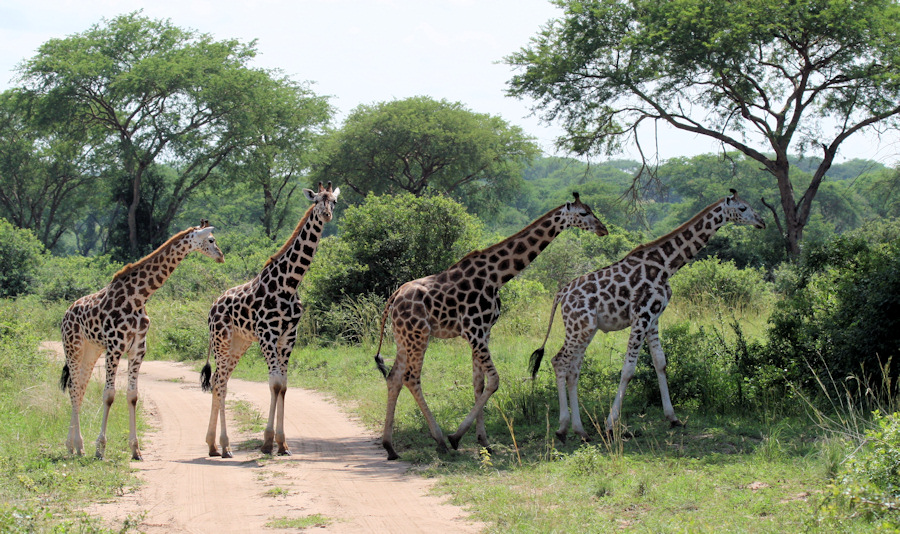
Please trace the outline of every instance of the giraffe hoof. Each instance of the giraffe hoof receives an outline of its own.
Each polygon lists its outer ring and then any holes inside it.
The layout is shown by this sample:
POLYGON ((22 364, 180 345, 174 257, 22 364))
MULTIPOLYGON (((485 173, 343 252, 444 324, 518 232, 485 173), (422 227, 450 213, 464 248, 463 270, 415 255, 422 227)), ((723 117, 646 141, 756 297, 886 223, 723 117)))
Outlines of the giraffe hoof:
MULTIPOLYGON (((462 436, 458 437, 452 434, 448 436, 449 442, 454 450, 458 450, 458 446, 462 436)), ((438 448, 439 452, 446 452, 446 446, 442 443, 440 443, 438 448)))
POLYGON ((685 424, 679 420, 677 419, 673 421, 670 421, 670 428, 683 427, 685 426, 685 424))
POLYGON ((271 445, 263 445, 260 450, 263 454, 271 455, 273 450, 273 446, 271 445))
POLYGON ((388 455, 388 461, 400 459, 399 458, 399 456, 395 451, 390 443, 383 443, 383 448, 387 451, 388 455))
POLYGON ((278 451, 278 455, 281 456, 292 456, 292 452, 288 449, 286 449, 278 451))
POLYGON ((231 451, 224 451, 221 455, 222 458, 233 458, 233 455, 231 451))
POLYGON ((209 457, 219 457, 223 455, 217 450, 213 449, 214 450, 210 450, 208 454, 209 457))
POLYGON ((142 455, 139 453, 133 454, 132 459, 132 460, 137 461, 143 461, 142 455))
POLYGON ((566 443, 567 437, 566 432, 562 432, 558 431, 555 433, 559 441, 564 444, 566 443))

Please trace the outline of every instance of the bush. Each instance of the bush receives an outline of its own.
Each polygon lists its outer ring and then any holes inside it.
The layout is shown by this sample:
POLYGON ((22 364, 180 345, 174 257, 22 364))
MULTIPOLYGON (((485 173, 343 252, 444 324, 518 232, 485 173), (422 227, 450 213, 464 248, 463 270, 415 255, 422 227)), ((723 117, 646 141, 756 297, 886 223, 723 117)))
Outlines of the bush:
MULTIPOLYGON (((373 293, 354 296, 346 296, 338 302, 332 304, 326 312, 319 314, 321 332, 333 341, 344 343, 357 343, 377 341, 381 331, 381 321, 386 299, 373 293)), ((385 328, 385 335, 390 336, 389 323, 385 328)))
POLYGON ((785 299, 777 304, 769 322, 769 348, 773 359, 781 359, 779 365, 790 371, 792 379, 815 392, 819 387, 810 370, 822 377, 830 375, 836 378, 836 389, 845 379, 860 380, 864 383, 879 383, 885 378, 895 385, 900 374, 900 237, 900 233, 887 232, 882 227, 876 234, 865 228, 860 231, 840 236, 826 243, 807 246, 799 266, 780 271, 779 287, 785 290, 785 299), (888 376, 882 377, 883 367, 888 376))
POLYGON ((873 414, 873 427, 866 430, 864 441, 845 462, 843 472, 839 475, 823 508, 827 515, 831 514, 838 520, 842 517, 860 517, 874 523, 885 531, 897 531, 900 527, 900 472, 897 467, 900 463, 900 414, 883 415, 876 410, 873 414))
POLYGON ((0 217, 0 297, 12 297, 25 292, 30 288, 45 249, 42 244, 33 234, 30 230, 18 228, 0 217))
POLYGON ((770 285, 764 279, 763 269, 752 268, 740 269, 730 260, 723 263, 716 257, 695 261, 685 266, 674 275, 670 281, 674 297, 685 300, 694 306, 721 305, 740 310, 764 308, 768 304, 771 293, 770 285))
POLYGON ((437 196, 425 198, 404 194, 395 196, 369 195, 362 205, 348 207, 340 223, 338 239, 325 239, 320 245, 304 284, 308 302, 321 310, 339 302, 346 296, 356 296, 371 293, 386 298, 403 283, 444 270, 477 245, 481 231, 481 223, 458 203, 448 198, 437 196))
POLYGON ((62 301, 71 302, 81 297, 95 292, 102 288, 110 282, 113 276, 121 267, 120 263, 111 261, 108 256, 88 257, 78 256, 56 257, 51 256, 46 258, 37 271, 34 293, 40 297, 43 301, 50 302, 62 301))

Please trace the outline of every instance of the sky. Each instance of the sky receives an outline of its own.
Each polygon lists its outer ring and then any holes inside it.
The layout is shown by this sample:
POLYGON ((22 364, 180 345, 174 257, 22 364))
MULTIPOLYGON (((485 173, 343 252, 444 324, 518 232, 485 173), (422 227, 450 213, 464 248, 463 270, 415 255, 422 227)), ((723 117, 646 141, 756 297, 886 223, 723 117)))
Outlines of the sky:
MULTIPOLYGON (((138 10, 150 18, 168 19, 177 26, 211 34, 215 39, 257 40, 258 55, 252 66, 279 69, 297 81, 309 81, 317 94, 329 96, 339 122, 357 106, 417 96, 460 102, 471 111, 499 116, 534 137, 546 154, 566 155, 554 152, 553 141, 562 132, 558 126, 545 124, 532 114, 531 103, 505 96, 508 81, 515 72, 502 59, 526 46, 548 21, 561 15, 561 11, 547 0, 154 0, 0 0, 0 91, 15 85, 15 66, 34 55, 43 42, 85 31, 103 19, 138 10)), ((838 159, 866 158, 893 165, 900 155, 896 133, 881 139, 858 136, 845 142, 838 159)), ((658 159, 717 152, 720 148, 705 138, 672 130, 659 130, 658 159)), ((621 157, 637 158, 637 151, 630 147, 621 157)), ((642 142, 646 151, 652 144, 649 130, 642 142)))

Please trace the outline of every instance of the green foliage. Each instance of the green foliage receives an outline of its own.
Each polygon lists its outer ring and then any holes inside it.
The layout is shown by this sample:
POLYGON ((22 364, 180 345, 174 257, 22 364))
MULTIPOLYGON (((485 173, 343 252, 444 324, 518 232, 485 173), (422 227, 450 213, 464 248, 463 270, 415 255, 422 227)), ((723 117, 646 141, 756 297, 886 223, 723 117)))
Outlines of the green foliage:
POLYGON ((764 279, 764 270, 751 268, 739 269, 732 260, 722 262, 716 257, 693 261, 678 271, 670 280, 673 291, 673 299, 683 299, 695 306, 724 306, 741 311, 751 309, 767 309, 772 294, 769 285, 764 279))
POLYGON ((72 302, 81 297, 98 291, 110 282, 112 277, 121 267, 120 263, 111 261, 109 256, 98 256, 94 257, 72 256, 60 257, 50 256, 45 258, 37 272, 34 291, 41 299, 48 302, 61 301, 72 302))
POLYGON ((349 114, 343 126, 330 137, 322 151, 322 162, 318 179, 347 185, 347 202, 358 203, 369 193, 380 194, 403 191, 419 196, 427 194, 445 194, 466 205, 470 210, 490 217, 499 201, 509 200, 520 184, 523 164, 539 153, 536 145, 519 127, 510 125, 501 118, 469 111, 461 104, 421 96, 358 107, 349 114))
POLYGON ((410 194, 396 195, 369 195, 362 205, 349 207, 340 223, 340 239, 324 239, 321 243, 309 272, 304 281, 309 304, 322 310, 346 296, 355 296, 370 293, 386 298, 403 283, 444 270, 473 248, 480 238, 481 222, 468 214, 461 205, 445 197, 416 197, 410 194))
POLYGON ((785 291, 786 298, 778 304, 770 319, 769 346, 773 358, 782 361, 779 365, 790 371, 792 378, 814 390, 818 388, 809 373, 807 366, 820 376, 832 375, 841 383, 849 377, 858 377, 865 383, 877 379, 883 368, 894 385, 900 371, 900 222, 874 224, 822 244, 813 244, 805 249, 802 264, 792 269, 783 269, 780 273, 788 279, 778 283, 785 291))
POLYGON ((31 231, 17 228, 4 219, 0 219, 0 297, 14 296, 26 292, 32 284, 44 250, 43 246, 31 231))
POLYGON ((882 531, 900 531, 900 437, 900 413, 885 415, 876 410, 872 415, 872 427, 866 430, 863 442, 846 461, 820 511, 820 521, 840 523, 843 517, 861 517, 882 531))
MULTIPOLYGON (((353 344, 377 342, 381 331, 381 321, 386 299, 381 296, 369 293, 365 294, 344 296, 340 301, 331 304, 327 311, 318 313, 320 334, 340 343, 353 344)), ((388 323, 385 334, 390 337, 390 324, 388 323)))

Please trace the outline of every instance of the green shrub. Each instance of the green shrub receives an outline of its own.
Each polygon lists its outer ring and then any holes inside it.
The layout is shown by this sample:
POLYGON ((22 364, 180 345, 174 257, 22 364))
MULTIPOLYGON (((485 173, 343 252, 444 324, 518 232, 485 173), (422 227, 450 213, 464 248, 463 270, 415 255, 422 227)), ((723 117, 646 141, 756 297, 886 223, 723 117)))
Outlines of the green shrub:
POLYGON ((37 269, 44 253, 44 248, 42 244, 33 234, 30 230, 18 228, 0 217, 0 297, 10 297, 26 292, 32 284, 37 269))
MULTIPOLYGON (((346 296, 338 302, 332 304, 326 312, 317 312, 317 316, 321 334, 331 340, 342 343, 357 343, 377 341, 380 333, 382 315, 386 299, 372 293, 354 296, 346 296)), ((385 335, 390 336, 389 323, 386 327, 385 335)))
POLYGON ((884 531, 897 531, 900 527, 900 465, 900 412, 884 416, 876 410, 873 414, 873 427, 866 430, 864 440, 845 462, 844 467, 831 488, 831 494, 827 496, 823 510, 826 515, 838 520, 843 517, 860 517, 874 524, 884 531))
POLYGON ((828 388, 840 390, 842 381, 859 379, 864 383, 879 383, 885 378, 895 385, 900 374, 900 237, 880 227, 876 234, 866 229, 840 236, 826 243, 808 245, 798 266, 780 270, 778 286, 783 289, 785 298, 777 304, 771 317, 768 335, 771 359, 790 373, 790 379, 817 393, 820 386, 813 375, 835 377, 835 383, 825 382, 828 388), (883 368, 888 372, 886 377, 881 377, 883 368))
POLYGON ((394 196, 369 195, 361 206, 349 206, 340 222, 339 239, 323 239, 304 282, 308 303, 320 309, 326 309, 346 296, 354 296, 372 293, 386 298, 403 283, 444 270, 476 246, 482 229, 480 221, 466 212, 464 207, 451 199, 438 196, 421 198, 408 194, 394 196))
POLYGON ((88 257, 78 256, 57 257, 51 256, 46 258, 37 271, 34 293, 38 295, 43 301, 49 302, 62 301, 71 302, 81 297, 95 292, 102 288, 110 282, 113 276, 121 267, 120 263, 111 261, 109 256, 88 257))
POLYGON ((697 306, 721 305, 740 310, 764 308, 770 301, 772 294, 770 286, 764 279, 764 273, 762 269, 751 268, 739 269, 732 260, 721 262, 717 257, 695 261, 683 267, 670 280, 673 291, 673 297, 697 306))

